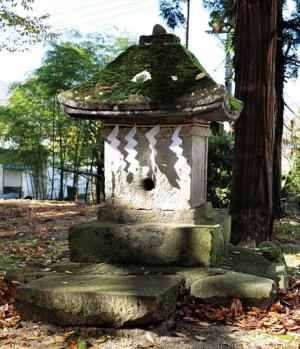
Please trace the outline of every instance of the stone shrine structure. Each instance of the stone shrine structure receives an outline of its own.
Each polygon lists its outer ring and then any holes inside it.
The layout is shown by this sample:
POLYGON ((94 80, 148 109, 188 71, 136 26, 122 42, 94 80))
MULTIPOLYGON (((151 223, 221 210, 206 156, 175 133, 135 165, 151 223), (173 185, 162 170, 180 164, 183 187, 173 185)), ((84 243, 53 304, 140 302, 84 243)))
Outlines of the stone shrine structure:
POLYGON ((141 36, 139 45, 130 47, 95 77, 80 87, 61 93, 59 98, 67 114, 76 118, 90 118, 102 121, 105 144, 105 206, 99 210, 99 223, 93 223, 71 229, 69 241, 72 260, 78 262, 97 262, 157 265, 200 265, 205 266, 216 265, 221 261, 229 241, 230 227, 230 218, 225 214, 213 212, 206 200, 208 139, 210 134, 209 121, 231 121, 237 118, 241 109, 241 103, 230 95, 223 86, 217 85, 202 67, 194 56, 182 46, 175 35, 163 33, 146 36, 141 36))
POLYGON ((192 54, 181 45, 177 37, 158 28, 151 36, 141 36, 139 44, 130 47, 93 78, 82 85, 60 94, 59 99, 65 110, 71 117, 101 120, 103 127, 102 135, 105 141, 105 205, 99 209, 98 221, 72 226, 69 233, 70 262, 52 266, 53 273, 49 275, 38 273, 36 277, 42 277, 18 288, 17 295, 17 306, 24 318, 51 321, 61 325, 134 326, 164 321, 173 311, 181 284, 191 288, 192 295, 208 301, 229 299, 233 297, 243 298, 244 303, 254 305, 272 301, 276 294, 275 275, 268 279, 273 264, 266 264, 262 257, 254 256, 256 263, 261 259, 259 270, 252 275, 248 271, 250 255, 246 255, 245 269, 239 268, 242 262, 229 264, 236 272, 214 267, 221 265, 226 254, 230 238, 230 218, 226 212, 212 209, 206 198, 208 138, 210 134, 209 121, 231 121, 237 119, 243 104, 231 96, 224 87, 216 84, 192 54))

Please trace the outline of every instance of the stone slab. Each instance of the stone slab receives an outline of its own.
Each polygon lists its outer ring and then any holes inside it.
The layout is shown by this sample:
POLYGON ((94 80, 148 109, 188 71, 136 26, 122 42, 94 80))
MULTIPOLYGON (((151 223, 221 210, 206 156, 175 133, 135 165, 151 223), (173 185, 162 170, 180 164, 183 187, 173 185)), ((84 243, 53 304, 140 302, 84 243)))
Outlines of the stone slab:
POLYGON ((163 266, 171 265, 178 266, 212 266, 220 264, 226 251, 223 229, 223 225, 213 220, 201 225, 159 224, 116 224, 108 222, 102 222, 98 221, 76 225, 71 228, 69 232, 69 248, 72 262, 87 263, 106 263, 130 265, 139 264, 163 266))
POLYGON ((219 275, 225 273, 229 270, 262 277, 272 279, 278 284, 279 288, 286 288, 288 285, 288 272, 287 267, 283 264, 270 262, 257 252, 246 249, 236 248, 229 247, 228 257, 224 261, 221 268, 193 267, 159 266, 135 265, 126 265, 102 263, 97 264, 85 263, 74 263, 67 259, 61 261, 51 265, 46 270, 41 267, 23 267, 8 271, 5 277, 7 281, 17 280, 22 283, 26 283, 45 276, 54 275, 63 275, 67 274, 84 275, 88 274, 112 276, 145 275, 179 275, 185 278, 187 288, 196 280, 205 276, 219 275))
POLYGON ((192 296, 199 298, 207 303, 222 304, 230 303, 233 298, 239 298, 242 302, 243 305, 256 306, 263 308, 268 308, 275 301, 277 293, 277 288, 276 284, 273 280, 252 275, 228 271, 227 273, 221 275, 217 275, 204 278, 198 280, 191 285, 190 292, 192 296))
POLYGON ((260 276, 266 278, 272 279, 278 284, 280 288, 288 288, 288 270, 285 263, 275 263, 269 260, 264 257, 263 253, 250 249, 238 247, 229 246, 228 252, 221 267, 224 267, 232 271, 253 275, 260 276))
POLYGON ((184 281, 180 276, 123 276, 113 277, 94 275, 58 275, 45 277, 17 288, 16 303, 17 308, 23 318, 38 321, 48 321, 63 326, 87 325, 100 326, 111 326, 118 327, 150 324, 162 321, 170 315, 174 308, 180 287, 184 281))
POLYGON ((8 271, 4 279, 8 282, 15 280, 21 283, 27 283, 46 276, 64 275, 64 276, 72 274, 75 275, 93 275, 113 277, 128 276, 139 276, 148 275, 159 276, 166 275, 182 277, 185 281, 185 286, 188 287, 197 279, 214 275, 220 275, 226 273, 226 269, 219 268, 185 267, 161 266, 152 266, 118 265, 103 263, 97 264, 75 263, 68 260, 54 263, 45 271, 38 267, 23 267, 8 271))

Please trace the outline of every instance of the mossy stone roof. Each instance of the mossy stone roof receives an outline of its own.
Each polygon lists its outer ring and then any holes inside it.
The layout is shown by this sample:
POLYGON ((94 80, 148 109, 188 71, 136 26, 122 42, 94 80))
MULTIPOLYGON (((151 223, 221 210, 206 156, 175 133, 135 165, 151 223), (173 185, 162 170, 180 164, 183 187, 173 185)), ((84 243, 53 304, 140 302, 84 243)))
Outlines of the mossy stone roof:
POLYGON ((112 118, 117 121, 120 116, 122 119, 147 115, 151 118, 175 115, 192 112, 195 107, 198 114, 203 114, 202 106, 215 104, 216 100, 220 108, 222 103, 227 106, 225 112, 226 116, 214 116, 214 120, 230 119, 235 118, 241 106, 233 97, 228 95, 223 86, 217 85, 200 64, 194 55, 179 43, 173 42, 171 43, 156 43, 131 46, 91 79, 80 86, 64 92, 59 95, 60 102, 64 105, 66 112, 72 116, 85 117, 92 117, 102 119, 112 118))

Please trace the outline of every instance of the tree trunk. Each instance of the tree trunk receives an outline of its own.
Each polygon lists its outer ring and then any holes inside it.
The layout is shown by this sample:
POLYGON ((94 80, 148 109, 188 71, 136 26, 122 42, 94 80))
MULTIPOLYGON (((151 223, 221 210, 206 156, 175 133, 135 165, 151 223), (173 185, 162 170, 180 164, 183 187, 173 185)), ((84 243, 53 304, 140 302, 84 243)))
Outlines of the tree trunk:
POLYGON ((237 0, 235 50, 236 97, 244 102, 244 108, 235 126, 235 140, 232 200, 231 204, 232 224, 232 240, 234 244, 251 239, 257 242, 272 239, 273 223, 273 160, 274 146, 275 72, 276 38, 277 0, 237 0))
POLYGON ((60 125, 58 129, 59 133, 59 148, 60 166, 60 178, 59 193, 58 200, 64 200, 64 152, 63 147, 61 126, 60 125))
POLYGON ((282 141, 283 128, 284 116, 284 101, 283 94, 284 84, 285 62, 285 58, 283 52, 283 2, 284 1, 280 0, 278 5, 277 28, 277 34, 278 38, 277 42, 276 61, 276 75, 275 79, 276 101, 276 114, 275 137, 274 149, 273 178, 273 192, 274 214, 274 218, 282 218, 281 197, 281 175, 282 141))

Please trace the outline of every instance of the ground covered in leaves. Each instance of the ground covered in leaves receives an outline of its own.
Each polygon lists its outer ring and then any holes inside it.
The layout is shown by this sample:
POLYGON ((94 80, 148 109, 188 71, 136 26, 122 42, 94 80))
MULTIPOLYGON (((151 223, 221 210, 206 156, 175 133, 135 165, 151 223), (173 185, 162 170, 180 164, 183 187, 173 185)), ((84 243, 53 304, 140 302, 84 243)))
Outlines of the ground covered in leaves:
POLYGON ((287 291, 282 290, 276 303, 268 311, 256 307, 244 308, 239 299, 233 299, 231 304, 225 307, 205 304, 191 297, 186 290, 182 289, 175 312, 171 319, 159 325, 141 329, 62 328, 50 324, 22 321, 14 306, 14 293, 17 282, 8 283, 4 280, 5 270, 26 265, 38 265, 46 268, 52 262, 68 256, 67 241, 67 230, 73 224, 96 218, 96 207, 70 203, 13 200, 0 202, 0 349, 24 348, 75 349, 141 349, 145 348, 192 349, 238 348, 261 349, 300 349, 300 261, 296 254, 291 268, 290 287, 287 291))

